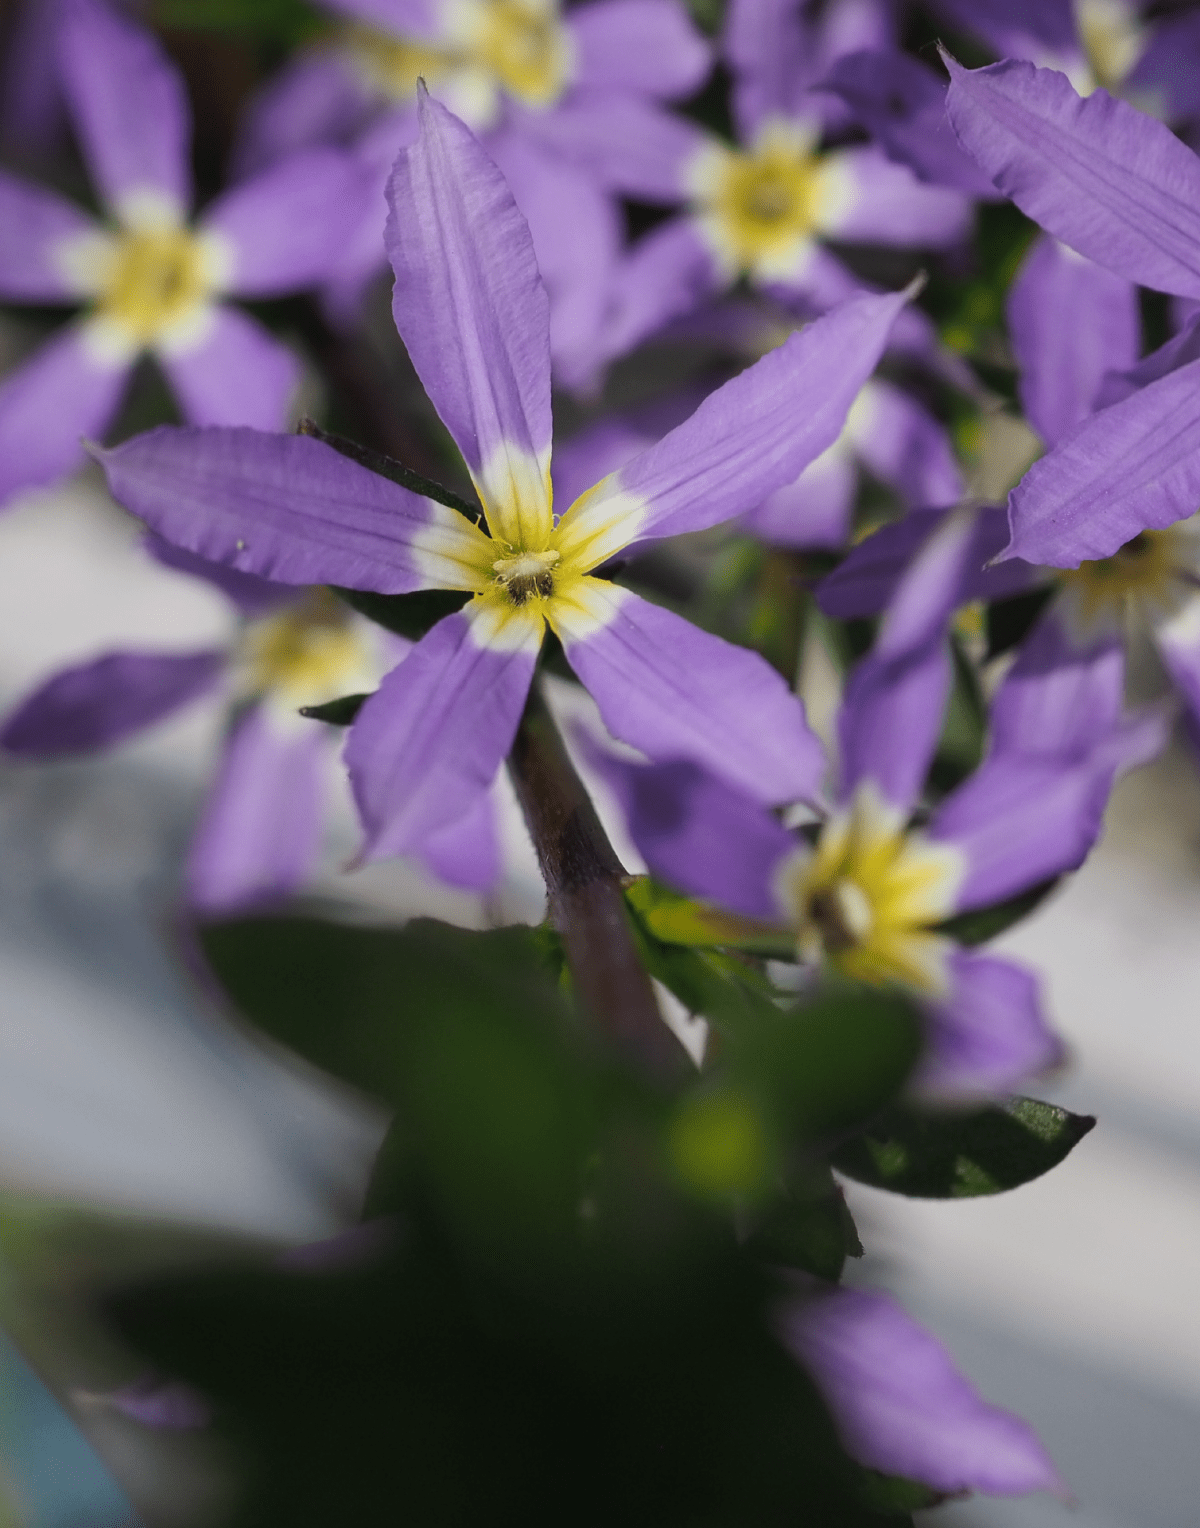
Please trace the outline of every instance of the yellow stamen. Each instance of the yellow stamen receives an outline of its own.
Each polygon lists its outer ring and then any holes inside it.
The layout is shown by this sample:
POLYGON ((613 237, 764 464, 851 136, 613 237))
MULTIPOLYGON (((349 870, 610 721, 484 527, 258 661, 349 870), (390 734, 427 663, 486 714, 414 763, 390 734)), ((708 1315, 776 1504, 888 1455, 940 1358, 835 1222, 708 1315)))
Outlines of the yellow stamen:
POLYGON ((751 152, 721 151, 699 166, 694 194, 702 225, 728 265, 736 271, 765 277, 794 263, 797 250, 816 234, 827 189, 827 168, 813 152, 810 138, 795 131, 766 129, 751 152))
POLYGON ((478 62, 488 69, 509 94, 531 106, 549 106, 558 99, 567 81, 569 54, 566 35, 555 9, 549 9, 525 0, 489 0, 482 8, 473 53, 478 62))

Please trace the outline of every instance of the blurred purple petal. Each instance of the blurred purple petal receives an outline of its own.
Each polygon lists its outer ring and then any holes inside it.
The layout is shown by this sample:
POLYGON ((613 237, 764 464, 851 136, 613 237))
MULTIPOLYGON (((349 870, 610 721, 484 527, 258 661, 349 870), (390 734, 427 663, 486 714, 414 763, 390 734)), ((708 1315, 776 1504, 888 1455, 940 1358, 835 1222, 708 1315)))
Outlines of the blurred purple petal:
POLYGON ((160 358, 185 418, 195 426, 246 426, 262 430, 281 430, 286 426, 291 406, 300 384, 301 368, 297 356, 254 319, 235 308, 217 304, 200 342, 185 349, 174 348, 160 350, 160 358))
POLYGON ((945 515, 908 565, 888 605, 874 651, 881 659, 888 659, 921 649, 943 635, 954 610, 963 602, 963 589, 976 565, 980 537, 979 512, 965 507, 945 515))
POLYGON ((1053 446, 1094 410, 1105 374, 1134 367, 1140 351, 1140 318, 1136 287, 1047 236, 1040 237, 1024 260, 1011 287, 1007 304, 1008 326, 1020 372, 1019 395, 1027 418, 1048 445, 1053 446))
MULTIPOLYGON (((587 166, 607 188, 646 202, 673 205, 685 199, 687 165, 709 140, 709 134, 695 123, 642 98, 599 92, 578 92, 549 113, 524 112, 518 120, 522 135, 537 138, 544 146, 587 166)), ((614 0, 603 0, 593 8, 606 9, 614 0)))
POLYGON ((871 653, 856 666, 849 677, 839 716, 838 731, 841 762, 840 798, 849 801, 860 784, 873 781, 883 799, 903 816, 908 814, 921 791, 941 729, 953 674, 946 642, 938 637, 921 648, 886 657, 871 653))
POLYGON ((687 216, 668 220, 636 243, 615 270, 611 293, 611 309, 603 336, 605 354, 613 359, 623 356, 675 319, 696 309, 705 299, 721 291, 727 284, 694 220, 687 216))
POLYGON ((315 869, 321 842, 325 809, 324 767, 330 741, 322 725, 272 716, 268 703, 252 706, 239 721, 229 739, 190 849, 184 877, 189 906, 209 916, 230 913, 273 903, 298 891, 315 869))
POLYGON ((732 0, 727 9, 722 40, 723 52, 734 74, 733 107, 739 137, 743 143, 752 142, 766 119, 793 115, 798 97, 820 66, 815 54, 813 29, 806 23, 795 0, 732 0))
POLYGON ((482 795, 460 820, 432 833, 421 846, 417 854, 430 872, 446 884, 470 891, 486 893, 497 883, 503 870, 496 791, 492 789, 482 795))
MULTIPOLYGON (((1095 399, 1095 408, 1106 408, 1131 396, 1149 384, 1200 358, 1200 313, 1191 313, 1185 319, 1180 331, 1157 349, 1123 370, 1114 370, 1105 377, 1095 399)), ((1189 304, 1191 299, 1176 299, 1179 304, 1189 304)))
POLYGON ((876 379, 865 388, 848 421, 848 432, 856 451, 875 477, 894 488, 908 504, 916 508, 956 504, 963 495, 963 481, 944 427, 903 389, 876 379))
POLYGON ((214 688, 227 662, 224 651, 206 651, 176 654, 115 652, 58 673, 27 697, 6 719, 0 731, 0 748, 10 754, 29 759, 50 758, 86 752, 113 745, 169 716, 214 688))
POLYGON ((265 83, 246 108, 233 155, 235 178, 242 179, 257 174, 299 150, 345 141, 360 128, 370 104, 348 59, 337 50, 321 49, 298 55, 265 83))
POLYGON ((1063 761, 1085 759, 1110 735, 1121 719, 1125 674, 1124 646, 1118 631, 1102 632, 1085 643, 1072 635, 1062 613, 1053 606, 1045 613, 1022 645, 1015 662, 994 697, 991 708, 992 754, 1047 758, 1063 761))
POLYGON ((1073 0, 936 0, 935 8, 949 19, 952 25, 985 40, 997 54, 1023 59, 1044 57, 1048 52, 1064 56, 1081 53, 1073 0))
POLYGON ((59 42, 63 84, 94 184, 104 200, 118 215, 136 215, 139 200, 149 194, 154 200, 153 210, 180 218, 190 209, 192 194, 190 164, 191 115, 183 80, 152 33, 129 21, 100 0, 65 0, 59 42))
POLYGON ((14 301, 51 303, 79 298, 78 282, 71 277, 55 250, 64 241, 97 231, 97 224, 81 210, 52 191, 26 182, 0 170, 0 296, 14 301))
POLYGON ((577 59, 575 81, 579 87, 623 91, 666 99, 688 96, 702 84, 711 66, 711 49, 692 23, 686 7, 675 0, 604 0, 574 7, 566 13, 566 25, 574 41, 577 59))
POLYGON ((275 583, 203 558, 165 541, 152 532, 147 532, 143 539, 143 545, 148 554, 162 565, 204 580, 215 586, 235 604, 243 615, 251 618, 270 613, 295 600, 298 594, 293 586, 275 583))
POLYGON ((838 179, 846 184, 845 196, 837 199, 836 210, 822 220, 821 233, 844 241, 876 244, 941 248, 960 242, 970 233, 973 207, 969 198, 958 191, 920 181, 906 165, 896 164, 874 146, 833 151, 824 162, 837 168, 838 179))
POLYGON ((812 462, 795 481, 775 491, 742 519, 747 531, 773 545, 801 549, 842 547, 849 538, 858 474, 844 439, 839 439, 812 462))
POLYGON ((1124 89, 1137 95, 1146 89, 1156 94, 1165 93, 1165 119, 1173 124, 1200 114, 1200 14, 1194 12, 1158 17, 1141 57, 1123 82, 1124 89))
POLYGON ((58 65, 58 40, 60 0, 22 0, 9 33, 0 80, 0 142, 21 157, 41 158, 58 147, 65 121, 65 110, 58 65))
POLYGON ((190 1431, 205 1428, 211 1420, 211 1409, 203 1397, 189 1386, 179 1381, 163 1380, 153 1376, 147 1376, 120 1389, 95 1398, 101 1400, 123 1415, 144 1426, 163 1431, 190 1431))
POLYGON ((870 1468, 924 1482, 947 1495, 975 1490, 1003 1495, 1061 1488, 1053 1465, 1031 1428, 1016 1417, 983 1401, 954 1366, 946 1351, 889 1296, 861 1290, 814 1285, 812 1292, 789 1303, 778 1315, 778 1329, 786 1347, 808 1369, 826 1401, 847 1452, 870 1468))

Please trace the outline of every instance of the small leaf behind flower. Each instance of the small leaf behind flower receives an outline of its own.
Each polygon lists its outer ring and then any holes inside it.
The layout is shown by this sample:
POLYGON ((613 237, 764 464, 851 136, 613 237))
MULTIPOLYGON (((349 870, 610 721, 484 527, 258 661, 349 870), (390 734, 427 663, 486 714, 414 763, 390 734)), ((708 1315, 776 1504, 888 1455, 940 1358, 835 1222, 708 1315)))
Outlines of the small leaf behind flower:
POLYGON ((861 1182, 915 1198, 952 1198, 986 1196, 1008 1190, 1037 1178, 1061 1162, 1097 1122, 1090 1116, 1081 1116, 1037 1100, 1018 1098, 1003 1106, 952 1114, 929 1114, 896 1107, 874 1125, 836 1151, 831 1159, 838 1170, 861 1182))
POLYGON ((470 592, 434 590, 425 590, 407 594, 389 595, 338 587, 333 591, 356 611, 389 631, 416 642, 444 617, 461 609, 472 597, 470 592))
POLYGON ((963 945, 974 946, 994 938, 1033 912, 1058 884, 1057 877, 1044 882, 1006 901, 951 918, 939 926, 939 930, 963 945))
POLYGON ((343 696, 319 705, 299 707, 299 714, 309 719, 314 719, 334 726, 347 727, 351 725, 369 696, 364 693, 343 696))
POLYGON ((725 948, 784 958, 795 958, 795 937, 790 929, 743 917, 688 898, 657 883, 649 877, 636 877, 626 889, 626 900, 652 935, 665 944, 699 948, 725 948))

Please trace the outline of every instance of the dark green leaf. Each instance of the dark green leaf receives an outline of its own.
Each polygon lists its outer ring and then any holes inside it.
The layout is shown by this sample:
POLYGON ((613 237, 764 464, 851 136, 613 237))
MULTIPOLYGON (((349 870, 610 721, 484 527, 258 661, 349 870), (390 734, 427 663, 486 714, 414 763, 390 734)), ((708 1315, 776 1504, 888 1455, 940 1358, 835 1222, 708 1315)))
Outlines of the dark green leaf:
POLYGON ((933 1198, 975 1197, 1005 1191, 1037 1178, 1061 1162, 1096 1123, 1093 1117, 1075 1115, 1055 1106, 1031 1099, 1016 1099, 1001 1107, 990 1107, 962 1114, 929 1114, 898 1108, 833 1154, 835 1167, 856 1180, 912 1197, 933 1198))
POLYGON ((321 441, 351 460, 415 493, 432 499, 456 510, 475 524, 479 524, 482 518, 481 510, 452 491, 418 473, 392 458, 341 436, 324 431, 308 417, 300 422, 298 433, 321 441))
POLYGON ((930 783, 939 794, 948 793, 974 771, 982 760, 987 732, 987 710, 976 673, 957 640, 951 639, 954 677, 936 753, 929 772, 930 783))
POLYGON ((771 1265, 800 1268, 818 1277, 835 1283, 840 1278, 846 1256, 860 1257, 864 1252, 844 1197, 827 1167, 814 1165, 790 1176, 786 1194, 771 1207, 747 1244, 749 1250, 771 1265))
POLYGON ((861 1475, 860 1492, 861 1498, 869 1507, 887 1516, 907 1519, 913 1511, 932 1508, 947 1500, 944 1495, 919 1482, 901 1477, 894 1477, 864 1468, 861 1475))
POLYGON ((468 592, 431 590, 398 595, 387 595, 338 587, 334 592, 355 610, 388 630, 416 642, 444 617, 461 609, 472 597, 468 592))
POLYGON ((318 720, 334 726, 347 727, 353 723, 369 695, 364 693, 344 696, 320 705, 300 707, 300 714, 306 718, 318 720))
POLYGON ((288 44, 298 43, 320 32, 325 24, 317 11, 304 0, 153 0, 150 19, 160 27, 185 29, 243 31, 288 44))
POLYGON ((939 925, 939 930, 964 945, 978 945, 996 937, 1034 911, 1059 883, 1056 878, 1042 883, 1002 903, 956 916, 939 925))

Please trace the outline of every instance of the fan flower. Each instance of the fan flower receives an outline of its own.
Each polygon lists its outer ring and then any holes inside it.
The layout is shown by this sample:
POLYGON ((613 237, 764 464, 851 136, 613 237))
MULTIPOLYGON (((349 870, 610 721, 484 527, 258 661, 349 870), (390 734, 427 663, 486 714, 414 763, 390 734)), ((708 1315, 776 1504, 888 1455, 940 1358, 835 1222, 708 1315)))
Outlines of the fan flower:
POLYGON ((817 322, 710 397, 687 422, 554 516, 550 485, 551 427, 547 304, 526 226, 499 172, 467 128, 429 97, 420 97, 421 138, 396 161, 387 239, 396 276, 394 315, 413 363, 472 474, 483 507, 482 524, 367 471, 317 440, 244 431, 161 429, 101 454, 114 495, 166 539, 210 559, 284 582, 331 584, 388 593, 447 587, 469 596, 461 610, 440 620, 365 704, 350 733, 347 758, 371 856, 416 851, 433 833, 466 816, 494 780, 514 736, 548 622, 614 734, 653 755, 690 756, 764 801, 783 803, 813 793, 821 756, 796 697, 760 657, 720 641, 596 574, 630 542, 703 528, 738 515, 795 474, 834 439, 908 294, 860 298, 817 322))

